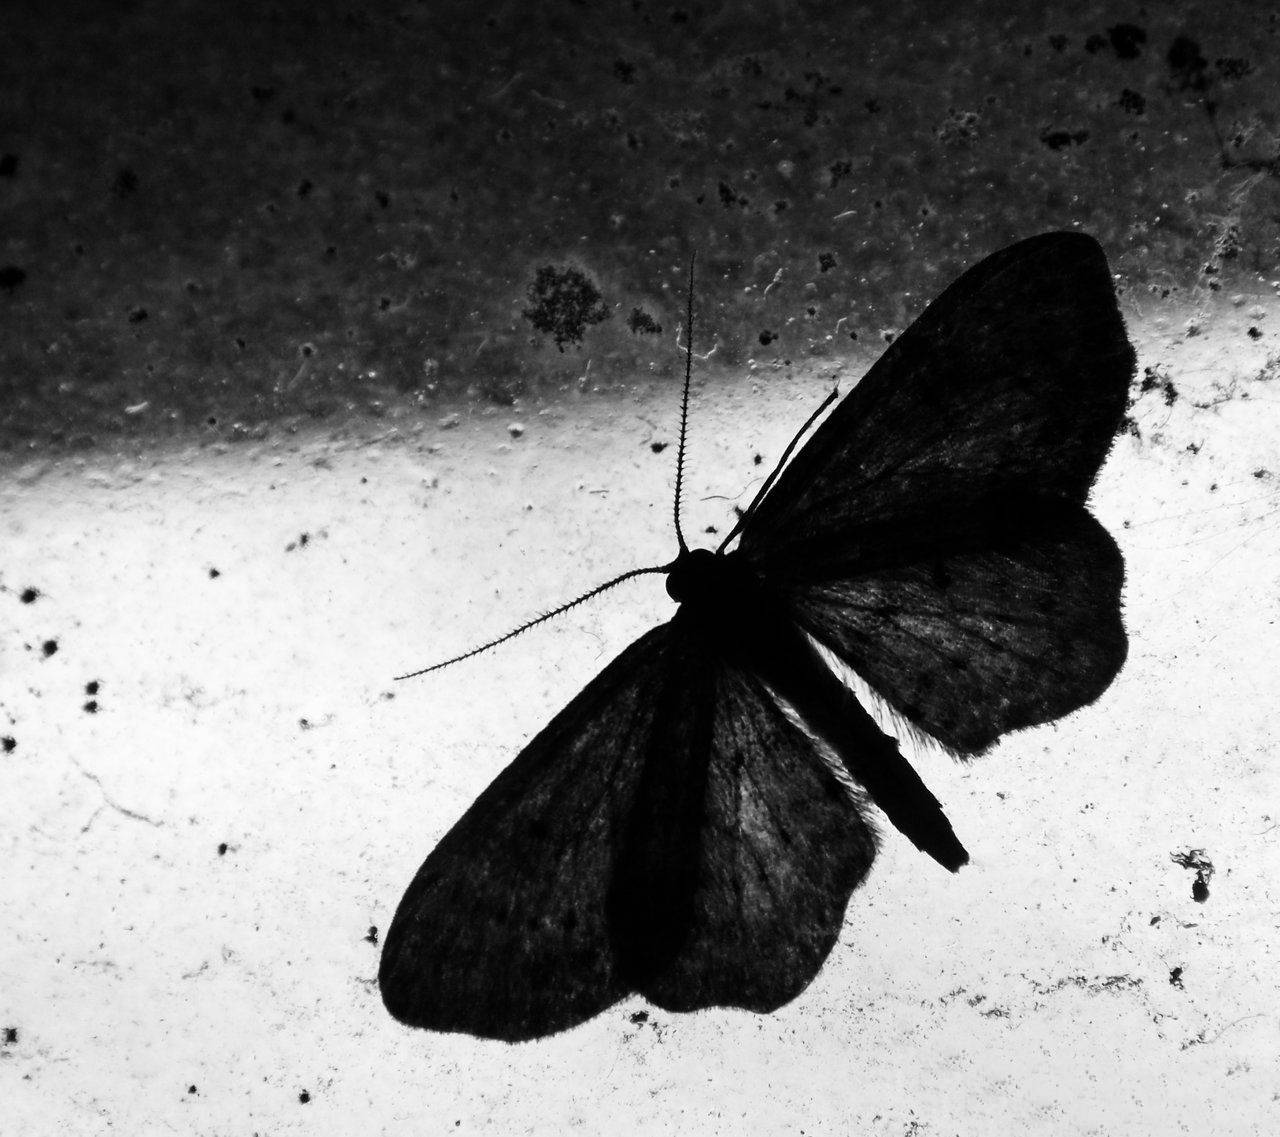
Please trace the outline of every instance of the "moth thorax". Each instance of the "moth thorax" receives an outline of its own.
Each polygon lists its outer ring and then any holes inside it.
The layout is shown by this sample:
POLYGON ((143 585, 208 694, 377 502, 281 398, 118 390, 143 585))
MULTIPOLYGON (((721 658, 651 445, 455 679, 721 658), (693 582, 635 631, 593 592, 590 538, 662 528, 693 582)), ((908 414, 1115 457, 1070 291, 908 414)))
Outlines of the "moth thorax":
POLYGON ((741 567, 731 555, 717 554, 705 549, 695 549, 682 551, 666 580, 666 588, 671 598, 681 604, 688 603, 705 608, 709 603, 724 602, 731 596, 740 593, 746 583, 741 567))

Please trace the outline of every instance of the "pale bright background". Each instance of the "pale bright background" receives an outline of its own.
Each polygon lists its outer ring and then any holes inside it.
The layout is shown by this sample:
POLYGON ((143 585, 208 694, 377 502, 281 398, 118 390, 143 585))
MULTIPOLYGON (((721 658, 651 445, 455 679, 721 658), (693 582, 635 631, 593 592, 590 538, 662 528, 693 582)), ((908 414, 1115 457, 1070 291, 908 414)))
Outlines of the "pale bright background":
MULTIPOLYGON (((1158 359, 1185 385, 1172 408, 1151 391, 1133 409, 1142 437, 1120 437, 1093 500, 1126 555, 1130 661, 1104 698, 1061 723, 1016 735, 967 769, 928 753, 917 760, 974 859, 952 878, 892 832, 826 966, 803 996, 771 1017, 719 1010, 675 1017, 631 999, 565 1035, 516 1047, 403 1029, 383 1011, 375 983, 380 933, 422 857, 520 746, 633 636, 671 612, 659 577, 634 583, 493 653, 411 684, 391 676, 471 644, 626 567, 668 559, 674 446, 677 389, 528 410, 462 410, 456 426, 412 418, 240 445, 11 463, 0 484, 2 729, 16 744, 1 760, 0 1013, 18 1035, 0 1048, 5 1133, 489 1133, 1264 1134, 1280 1125, 1280 1004, 1275 980, 1280 849, 1276 757, 1277 380, 1242 329, 1259 318, 1225 301, 1190 340, 1180 320, 1128 312, 1142 367, 1158 359), (1206 903, 1192 901, 1193 875, 1170 857, 1199 848, 1215 867, 1206 903)), ((827 372, 694 396, 687 531, 720 524, 757 479, 832 380, 827 372)))

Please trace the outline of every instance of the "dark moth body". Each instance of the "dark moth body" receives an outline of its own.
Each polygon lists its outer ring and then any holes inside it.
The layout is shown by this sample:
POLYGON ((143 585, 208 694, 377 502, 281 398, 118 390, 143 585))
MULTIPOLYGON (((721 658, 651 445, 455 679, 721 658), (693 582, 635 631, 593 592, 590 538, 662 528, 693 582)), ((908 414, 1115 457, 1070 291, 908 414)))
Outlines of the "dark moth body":
POLYGON ((1097 699, 1125 661, 1121 554, 1084 503, 1123 414, 1133 362, 1102 251, 1088 236, 1058 232, 1024 241, 983 260, 942 293, 823 422, 746 517, 732 553, 682 550, 667 578, 677 613, 622 652, 498 776, 427 858, 402 900, 385 942, 379 979, 388 1010, 406 1024, 512 1040, 542 1036, 581 1023, 632 991, 671 1011, 723 1005, 768 1012, 795 997, 813 979, 839 935, 850 894, 865 877, 876 852, 869 802, 918 847, 952 871, 968 859, 935 797, 814 646, 820 645, 857 673, 908 726, 963 759, 976 755, 1008 731, 1049 721, 1097 699), (837 777, 828 758, 839 761, 861 794, 837 777))

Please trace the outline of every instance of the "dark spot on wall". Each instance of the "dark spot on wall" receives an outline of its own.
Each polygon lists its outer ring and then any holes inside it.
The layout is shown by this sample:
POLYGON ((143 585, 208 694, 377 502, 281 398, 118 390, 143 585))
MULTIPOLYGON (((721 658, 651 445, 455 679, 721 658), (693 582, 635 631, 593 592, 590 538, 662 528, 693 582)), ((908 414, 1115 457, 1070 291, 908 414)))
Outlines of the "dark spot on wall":
POLYGON ((1117 105, 1127 113, 1139 116, 1145 114, 1146 100, 1141 94, 1126 87, 1121 92, 1117 100, 1117 105))
POLYGON ((1172 406, 1178 397, 1178 393, 1172 380, 1157 365, 1146 366, 1139 387, 1140 394, 1156 390, 1160 391, 1166 406, 1172 406))
POLYGON ((1208 884, 1215 871, 1213 863, 1205 854, 1205 849, 1194 848, 1171 854, 1171 860, 1181 867, 1195 872, 1196 876, 1192 886, 1192 898, 1198 903, 1204 904, 1210 895, 1208 884))
POLYGON ((1214 67, 1222 80, 1230 82, 1239 80, 1253 72, 1253 65, 1246 59, 1238 57, 1215 58, 1214 67))
POLYGON ((1141 53, 1142 45, 1146 43, 1147 37, 1145 30, 1133 24, 1122 23, 1109 28, 1107 32, 1111 45, 1115 51, 1118 58, 1125 60, 1136 59, 1141 53))
POLYGON ((1046 129, 1040 134, 1040 142, 1050 149, 1057 151, 1073 145, 1082 145, 1089 137, 1089 132, 1085 130, 1070 131, 1063 129, 1056 130, 1046 129))
POLYGON ((1204 91, 1208 84, 1206 72, 1208 62, 1201 53, 1198 43, 1185 36, 1177 36, 1171 45, 1166 56, 1166 62, 1173 77, 1183 90, 1204 91))
POLYGON ((538 269, 534 282, 528 286, 527 295, 531 306, 523 310, 522 315, 538 331, 552 336, 558 349, 563 352, 565 343, 579 344, 589 326, 607 319, 610 313, 594 283, 578 270, 572 267, 547 265, 538 269))
POLYGON ((122 198, 129 196, 137 190, 139 183, 138 175, 129 167, 123 167, 118 170, 112 184, 112 189, 115 194, 122 198))
POLYGON ((662 327, 655 318, 641 308, 635 307, 628 318, 627 325, 632 334, 658 334, 662 333, 662 327))

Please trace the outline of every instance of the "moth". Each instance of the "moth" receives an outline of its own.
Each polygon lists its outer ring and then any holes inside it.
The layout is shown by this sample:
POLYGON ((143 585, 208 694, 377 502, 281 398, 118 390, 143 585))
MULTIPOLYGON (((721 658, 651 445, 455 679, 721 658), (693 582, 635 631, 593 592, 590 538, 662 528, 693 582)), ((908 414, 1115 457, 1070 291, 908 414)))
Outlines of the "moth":
POLYGON ((378 981, 386 1008, 403 1024, 511 1041, 538 1038, 581 1024, 632 992, 671 1012, 727 1005, 767 1013, 793 1000, 815 977, 838 937, 850 896, 867 875, 878 847, 874 811, 951 872, 969 860, 939 802, 826 658, 850 668, 904 725, 962 760, 984 753, 1002 734, 1056 719, 1097 699, 1120 670, 1128 650, 1121 609, 1123 562, 1114 540, 1086 508, 1088 493, 1122 420, 1135 364, 1102 248, 1085 234, 1055 231, 1013 244, 967 270, 901 335, 801 446, 807 423, 727 538, 714 550, 688 548, 678 520, 689 388, 686 368, 675 507, 678 554, 669 564, 623 574, 664 573, 676 613, 626 648, 524 748, 432 850, 404 895, 385 940, 378 981))

